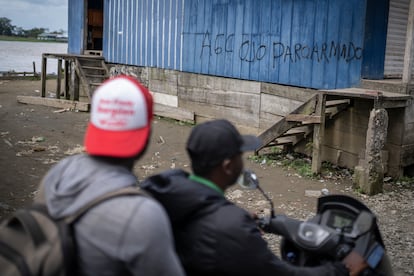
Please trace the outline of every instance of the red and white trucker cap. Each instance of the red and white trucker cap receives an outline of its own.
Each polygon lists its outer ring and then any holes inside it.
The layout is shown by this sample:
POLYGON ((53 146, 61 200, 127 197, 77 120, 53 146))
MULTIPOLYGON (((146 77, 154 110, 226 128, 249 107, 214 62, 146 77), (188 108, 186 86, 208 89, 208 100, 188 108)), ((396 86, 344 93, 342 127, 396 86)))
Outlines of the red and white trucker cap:
POLYGON ((92 155, 119 157, 133 157, 143 150, 149 138, 152 118, 153 116, 153 100, 151 95, 148 90, 135 79, 128 76, 123 75, 112 78, 106 81, 94 92, 91 103, 90 121, 85 136, 85 144, 86 152, 92 155))

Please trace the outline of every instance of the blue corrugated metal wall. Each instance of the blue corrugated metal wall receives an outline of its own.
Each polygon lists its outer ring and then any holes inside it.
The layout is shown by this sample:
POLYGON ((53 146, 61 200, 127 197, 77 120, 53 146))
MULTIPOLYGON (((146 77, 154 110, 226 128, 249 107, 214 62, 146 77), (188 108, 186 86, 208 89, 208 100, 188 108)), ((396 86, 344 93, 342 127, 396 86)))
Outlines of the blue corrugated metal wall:
POLYGON ((363 47, 366 7, 366 0, 210 0, 105 0, 104 9, 104 57, 110 62, 134 65, 156 67, 199 73, 284 84, 307 87, 331 89, 353 86, 360 82, 363 47))
POLYGON ((308 87, 323 88, 346 87, 359 82, 360 77, 364 31, 365 9, 365 1, 357 0, 263 0, 259 1, 251 0, 240 1, 222 0, 189 1, 185 6, 184 35, 184 45, 183 70, 193 72, 308 87))
POLYGON ((109 62, 180 70, 181 61, 182 41, 181 39, 182 25, 182 15, 184 0, 121 0, 115 1, 109 0, 105 0, 104 7, 104 55, 109 62))
POLYGON ((389 0, 367 0, 367 13, 365 22, 365 38, 363 58, 362 68, 362 72, 361 74, 362 78, 375 79, 384 79, 384 69, 386 45, 389 8, 389 0))
POLYGON ((84 0, 69 0, 68 13, 69 22, 68 29, 68 53, 73 54, 81 54, 83 51, 83 44, 84 38, 83 40, 84 28, 84 0))

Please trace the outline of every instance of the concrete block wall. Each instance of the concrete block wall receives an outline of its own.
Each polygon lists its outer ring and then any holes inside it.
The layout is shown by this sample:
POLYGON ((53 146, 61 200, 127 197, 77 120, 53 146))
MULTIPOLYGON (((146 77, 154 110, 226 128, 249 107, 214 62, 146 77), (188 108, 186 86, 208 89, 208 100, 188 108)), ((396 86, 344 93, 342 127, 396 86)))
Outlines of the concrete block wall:
POLYGON ((410 106, 409 106, 405 109, 404 120, 406 122, 404 132, 402 144, 403 151, 402 158, 402 163, 404 167, 412 165, 411 166, 412 171, 409 173, 414 176, 414 165, 413 167, 414 161, 414 103, 412 102, 410 106))
MULTIPOLYGON (((154 68, 133 67, 114 65, 110 67, 112 74, 124 73, 134 75, 153 92, 155 104, 172 107, 160 115, 175 118, 172 114, 179 110, 193 113, 195 123, 216 118, 226 118, 236 124, 241 132, 257 135, 264 131, 315 94, 317 90, 296 87, 204 75, 154 68)), ((353 105, 347 110, 342 112, 332 121, 327 121, 326 126, 322 154, 322 159, 345 167, 354 168, 364 156, 369 113, 373 107, 373 101, 361 99, 353 99, 353 105)), ((396 176, 401 173, 401 163, 404 150, 403 142, 414 154, 414 109, 410 108, 404 115, 403 109, 391 109, 390 115, 389 136, 384 152, 388 159, 386 163, 390 174, 396 176), (411 129, 405 138, 402 133, 411 129), (406 120, 409 124, 403 124, 406 120)), ((307 144, 309 140, 303 142, 298 149, 303 152, 309 154, 307 144)))
POLYGON ((323 146, 322 159, 344 167, 349 167, 351 168, 358 164, 360 158, 363 157, 363 153, 365 149, 367 128, 368 125, 369 113, 373 106, 369 101, 354 100, 351 107, 337 115, 334 120, 327 120, 326 122, 323 146))
POLYGON ((201 121, 216 118, 226 118, 238 125, 246 126, 250 128, 250 132, 254 131, 259 128, 260 96, 260 82, 238 80, 227 78, 222 78, 211 76, 198 74, 184 73, 179 73, 178 82, 178 90, 179 106, 195 113, 196 117, 196 121, 201 121))

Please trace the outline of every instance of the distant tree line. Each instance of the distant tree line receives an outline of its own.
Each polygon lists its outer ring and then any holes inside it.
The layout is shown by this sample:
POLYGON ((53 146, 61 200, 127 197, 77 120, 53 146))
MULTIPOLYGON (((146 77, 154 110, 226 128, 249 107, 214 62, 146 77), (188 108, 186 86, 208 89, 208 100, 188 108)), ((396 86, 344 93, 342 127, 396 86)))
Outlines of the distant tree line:
MULTIPOLYGON (((0 17, 0 35, 9 36, 27 37, 32 38, 37 38, 37 36, 43 33, 48 32, 49 32, 49 29, 45 28, 34 28, 27 30, 24 29, 20 27, 13 26, 10 19, 5 17, 0 17)), ((54 31, 50 33, 57 34, 63 34, 64 30, 59 30, 61 31, 54 31)))

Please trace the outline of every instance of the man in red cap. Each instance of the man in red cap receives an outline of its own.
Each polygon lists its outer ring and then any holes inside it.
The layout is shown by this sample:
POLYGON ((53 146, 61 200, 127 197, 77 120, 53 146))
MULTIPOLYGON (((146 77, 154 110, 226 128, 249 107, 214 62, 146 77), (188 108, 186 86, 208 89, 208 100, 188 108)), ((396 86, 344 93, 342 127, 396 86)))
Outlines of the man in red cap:
MULTIPOLYGON (((53 167, 43 178, 40 195, 46 203, 50 215, 57 219, 72 215, 89 203, 105 194, 128 187, 137 186, 137 180, 132 172, 133 164, 144 154, 150 139, 153 103, 152 97, 148 90, 132 77, 119 76, 106 81, 96 90, 92 98, 90 120, 85 137, 86 154, 80 154, 66 158, 53 167)), ((123 195, 108 199, 87 211, 74 225, 74 231, 77 247, 78 259, 76 275, 155 275, 160 276, 175 275, 180 276, 184 274, 174 250, 170 224, 163 208, 151 198, 137 195, 123 195)))
POLYGON ((279 275, 298 276, 316 275, 320 276, 349 275, 357 275, 366 265, 364 259, 354 252, 347 256, 343 262, 331 263, 316 267, 297 267, 281 260, 271 252, 261 234, 256 223, 249 213, 226 199, 224 195, 225 190, 235 184, 243 169, 242 152, 256 150, 260 144, 260 140, 256 136, 241 135, 234 126, 228 120, 213 120, 198 125, 193 128, 187 142, 186 148, 190 158, 193 173, 189 173, 182 170, 171 170, 151 177, 141 183, 141 187, 146 190, 162 203, 170 218, 176 243, 177 252, 188 276, 228 276, 232 275, 261 276, 279 275))

